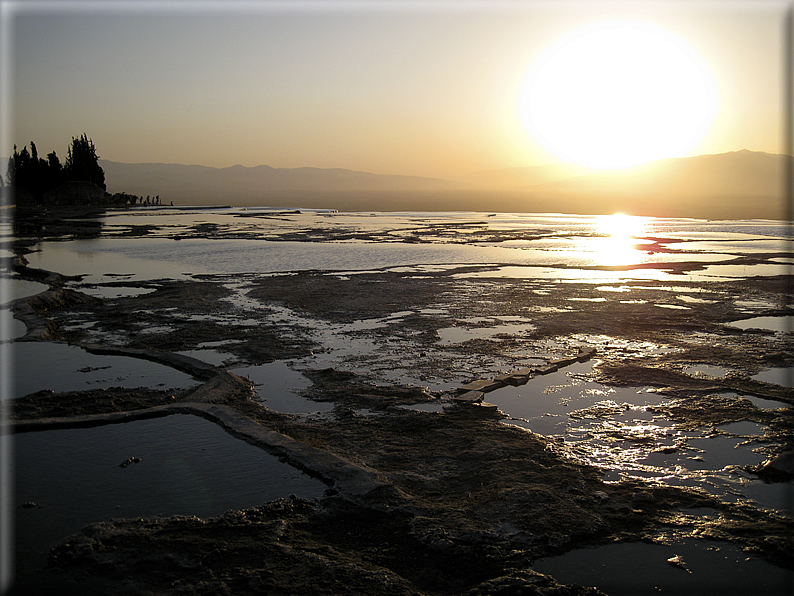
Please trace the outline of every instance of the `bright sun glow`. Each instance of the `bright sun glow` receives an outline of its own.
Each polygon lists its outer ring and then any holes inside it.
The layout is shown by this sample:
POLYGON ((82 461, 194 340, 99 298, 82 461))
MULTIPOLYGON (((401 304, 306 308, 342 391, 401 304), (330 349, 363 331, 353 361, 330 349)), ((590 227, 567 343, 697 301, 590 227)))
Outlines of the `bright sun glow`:
POLYGON ((596 225, 597 234, 604 235, 595 243, 596 259, 599 265, 610 266, 622 266, 643 262, 644 253, 636 247, 638 238, 646 231, 647 218, 620 214, 616 214, 600 217, 596 225))
POLYGON ((636 237, 645 232, 648 219, 644 217, 636 216, 632 216, 620 213, 615 213, 617 214, 600 216, 596 226, 596 231, 600 234, 615 238, 624 238, 628 239, 636 237))
POLYGON ((669 33, 644 23, 625 20, 609 20, 594 24, 569 35, 547 51, 528 74, 520 101, 521 115, 530 134, 550 150, 566 160, 599 168, 619 168, 679 155, 695 147, 710 125, 716 113, 716 98, 710 71, 693 50, 669 33))

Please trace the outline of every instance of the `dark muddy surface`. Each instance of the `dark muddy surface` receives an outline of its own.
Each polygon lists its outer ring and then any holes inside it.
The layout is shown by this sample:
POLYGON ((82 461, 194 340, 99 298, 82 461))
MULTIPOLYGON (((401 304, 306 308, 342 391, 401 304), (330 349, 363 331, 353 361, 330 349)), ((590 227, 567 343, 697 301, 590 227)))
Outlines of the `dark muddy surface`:
MULTIPOLYGON (((195 369, 205 383, 198 391, 117 388, 60 393, 44 391, 14 400, 13 416, 21 432, 38 424, 100 424, 109 415, 163 415, 156 409, 195 403, 227 406, 249 421, 292 442, 278 444, 285 459, 321 477, 329 486, 324 497, 313 502, 291 497, 208 519, 177 517, 104 521, 63 540, 50 554, 47 569, 19 578, 15 593, 224 594, 600 594, 596 588, 564 585, 531 569, 537 559, 582 548, 618 542, 672 543, 687 538, 730 543, 780 568, 794 571, 794 521, 790 516, 685 487, 670 486, 635 477, 605 483, 604 471, 574 455, 567 442, 504 423, 505 415, 494 407, 456 402, 457 386, 529 367, 533 377, 548 363, 594 346, 593 375, 598 382, 611 387, 649 387, 669 399, 648 409, 666 415, 680 429, 714 429, 721 424, 743 421, 763 423, 763 435, 752 438, 771 460, 794 449, 794 389, 751 378, 764 369, 794 366, 789 334, 732 328, 728 323, 750 316, 739 304, 747 301, 768 305, 753 315, 790 316, 788 276, 705 283, 693 295, 691 282, 631 282, 631 300, 595 284, 462 276, 486 267, 464 267, 433 272, 373 271, 350 276, 313 271, 267 276, 206 276, 190 281, 117 282, 149 291, 135 296, 107 299, 88 297, 75 282, 62 292, 63 280, 53 279, 52 293, 16 302, 15 310, 28 326, 28 338, 104 347, 185 367, 179 356, 210 343, 223 343, 224 363, 195 369), (311 400, 333 404, 331 415, 311 417, 280 413, 266 408, 243 378, 224 386, 219 377, 225 369, 289 359, 303 363, 302 373, 313 382, 303 395, 311 400), (373 488, 356 492, 333 465, 306 466, 305 453, 326 453, 372 479, 373 488), (509 323, 517 315, 532 318, 532 327, 521 331, 476 335, 496 320, 509 323), (469 340, 444 344, 438 332, 463 325, 473 333, 469 340), (345 330, 331 341, 309 333, 307 320, 345 330), (719 377, 687 372, 698 364, 728 370, 719 377), (687 313, 658 305, 679 306, 681 293, 698 298, 686 303, 687 313), (748 397, 770 400, 779 407, 759 409, 748 397), (418 411, 399 406, 436 405, 439 411, 418 411), (344 351, 360 341, 370 348, 344 351)), ((790 483, 792 470, 783 463, 779 468, 747 467, 744 473, 776 482, 790 483)), ((611 412, 602 405, 575 414, 596 419, 611 412)), ((32 279, 42 275, 21 265, 16 274, 32 279)))

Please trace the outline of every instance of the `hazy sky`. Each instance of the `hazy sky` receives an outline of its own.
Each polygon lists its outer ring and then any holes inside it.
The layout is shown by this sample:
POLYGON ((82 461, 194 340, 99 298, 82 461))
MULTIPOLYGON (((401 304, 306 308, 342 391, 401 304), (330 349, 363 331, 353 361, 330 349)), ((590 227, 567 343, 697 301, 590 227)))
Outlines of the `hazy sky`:
POLYGON ((0 154, 8 155, 14 143, 21 147, 33 139, 42 154, 54 149, 63 160, 71 138, 84 132, 95 141, 100 157, 116 161, 200 164, 212 166, 339 167, 366 171, 449 178, 475 171, 550 163, 560 158, 533 138, 524 123, 520 98, 529 72, 545 52, 566 35, 599 19, 620 16, 651 23, 681 40, 706 66, 713 81, 715 112, 707 135, 686 154, 715 153, 744 149, 783 153, 782 115, 785 16, 791 2, 726 2, 718 0, 610 3, 593 0, 585 2, 378 2, 138 2, 131 0, 76 2, 3 1, 4 79, 9 120, 0 154))

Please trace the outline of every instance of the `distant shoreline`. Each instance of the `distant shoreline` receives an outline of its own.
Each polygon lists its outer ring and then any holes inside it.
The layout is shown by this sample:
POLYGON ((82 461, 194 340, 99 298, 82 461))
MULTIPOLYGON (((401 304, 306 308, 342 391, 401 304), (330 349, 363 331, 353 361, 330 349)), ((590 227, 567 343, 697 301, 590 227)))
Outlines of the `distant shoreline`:
MULTIPOLYGON (((599 217, 608 216, 614 213, 593 213, 554 211, 505 211, 497 209, 486 210, 466 209, 388 209, 388 210, 298 207, 271 205, 247 205, 243 206, 215 204, 217 205, 188 205, 122 206, 100 205, 38 206, 17 207, 13 205, 0 205, 0 216, 22 219, 45 217, 56 219, 69 219, 101 216, 107 213, 130 211, 143 212, 236 210, 239 215, 245 216, 248 211, 251 216, 260 213, 283 214, 316 213, 329 214, 354 213, 381 213, 385 215, 403 213, 469 213, 486 217, 493 214, 508 214, 532 216, 583 217, 599 217)), ((637 217, 646 217, 656 219, 690 219, 706 221, 762 221, 775 222, 785 226, 794 222, 783 217, 681 217, 637 215, 637 217)))

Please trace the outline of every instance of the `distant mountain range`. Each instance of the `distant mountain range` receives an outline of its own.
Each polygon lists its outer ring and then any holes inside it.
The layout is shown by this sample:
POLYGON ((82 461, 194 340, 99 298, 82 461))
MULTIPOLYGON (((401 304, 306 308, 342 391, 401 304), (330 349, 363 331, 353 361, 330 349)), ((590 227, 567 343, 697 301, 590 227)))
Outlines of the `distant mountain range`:
POLYGON ((456 180, 377 174, 343 169, 250 167, 211 168, 206 166, 150 163, 129 164, 100 159, 109 192, 125 192, 142 196, 160 196, 162 204, 189 205, 225 204, 317 208, 363 211, 378 210, 549 212, 601 214, 617 212, 664 217, 693 217, 719 219, 759 218, 780 219, 785 216, 784 186, 785 156, 742 150, 728 153, 659 160, 622 170, 594 170, 572 164, 555 164, 478 172, 456 180))
POLYGON ((123 187, 127 191, 139 195, 145 190, 147 195, 158 188, 157 194, 182 198, 212 195, 216 201, 255 200, 259 197, 268 196, 275 192, 292 191, 369 191, 373 190, 406 191, 424 189, 447 189, 459 186, 451 182, 439 179, 394 175, 382 175, 345 169, 325 169, 308 167, 292 168, 275 168, 265 165, 246 167, 240 165, 224 168, 215 168, 198 165, 147 163, 132 164, 116 162, 100 159, 99 163, 105 171, 106 180, 123 187))

